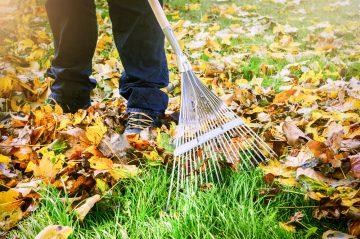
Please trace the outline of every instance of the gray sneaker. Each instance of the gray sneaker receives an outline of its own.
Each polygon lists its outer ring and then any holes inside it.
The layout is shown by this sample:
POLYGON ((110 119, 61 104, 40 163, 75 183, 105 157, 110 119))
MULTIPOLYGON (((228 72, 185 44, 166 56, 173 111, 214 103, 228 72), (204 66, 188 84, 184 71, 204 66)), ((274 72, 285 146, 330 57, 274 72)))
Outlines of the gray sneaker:
POLYGON ((158 120, 156 116, 151 115, 141 112, 130 112, 124 133, 125 134, 140 134, 141 131, 146 129, 150 127, 160 127, 162 123, 158 120))

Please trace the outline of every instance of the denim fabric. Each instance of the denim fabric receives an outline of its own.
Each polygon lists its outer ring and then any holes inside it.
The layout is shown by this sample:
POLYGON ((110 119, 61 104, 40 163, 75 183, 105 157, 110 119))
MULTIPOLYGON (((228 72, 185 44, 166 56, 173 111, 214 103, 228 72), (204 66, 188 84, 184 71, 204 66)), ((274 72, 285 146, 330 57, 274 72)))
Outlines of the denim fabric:
MULTIPOLYGON (((120 58, 125 70, 120 78, 120 94, 128 100, 128 112, 138 111, 154 115, 163 115, 168 103, 168 95, 159 89, 168 85, 168 68, 164 48, 164 35, 153 14, 147 0, 108 0, 110 17, 112 22, 114 39, 120 58)), ((67 105, 74 110, 76 108, 83 108, 90 103, 90 92, 96 85, 96 81, 90 78, 92 71, 92 60, 96 46, 98 31, 96 17, 96 9, 94 0, 47 0, 46 7, 54 39, 55 55, 48 73, 55 80, 52 86, 50 98, 54 99, 63 105, 67 105)))

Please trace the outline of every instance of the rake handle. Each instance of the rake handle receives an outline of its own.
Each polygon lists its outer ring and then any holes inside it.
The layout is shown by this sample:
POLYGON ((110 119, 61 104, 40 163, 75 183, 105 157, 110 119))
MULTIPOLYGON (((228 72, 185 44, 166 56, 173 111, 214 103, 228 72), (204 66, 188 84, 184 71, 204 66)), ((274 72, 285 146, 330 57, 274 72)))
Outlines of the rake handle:
POLYGON ((159 1, 157 0, 148 0, 149 3, 154 13, 154 14, 162 29, 164 29, 171 26, 170 25, 170 24, 166 17, 166 16, 159 1))

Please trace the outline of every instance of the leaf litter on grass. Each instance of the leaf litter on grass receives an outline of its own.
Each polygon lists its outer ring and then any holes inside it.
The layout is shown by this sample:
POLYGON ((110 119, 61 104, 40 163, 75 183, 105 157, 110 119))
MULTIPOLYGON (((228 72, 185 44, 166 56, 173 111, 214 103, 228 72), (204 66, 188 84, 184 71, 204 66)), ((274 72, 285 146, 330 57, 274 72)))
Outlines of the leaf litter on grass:
MULTIPOLYGON (((202 81, 218 94, 228 106, 241 116, 279 154, 279 160, 261 166, 265 173, 264 179, 268 184, 275 183, 299 188, 306 193, 306 197, 319 203, 312 215, 317 219, 347 220, 348 224, 347 232, 354 236, 359 236, 360 195, 359 191, 360 173, 360 97, 359 36, 360 22, 354 19, 360 7, 355 1, 319 1, 316 6, 318 15, 314 15, 313 6, 305 1, 295 0, 265 0, 262 5, 215 2, 202 8, 202 4, 164 5, 185 52, 190 56, 194 69, 201 77, 202 81), (323 17, 336 11, 344 14, 343 20, 338 13, 336 24, 323 17), (279 14, 289 21, 265 12, 269 9, 277 9, 279 14)), ((0 202, 1 230, 6 231, 16 226, 19 221, 35 210, 40 199, 38 188, 41 183, 60 189, 74 200, 73 207, 82 220, 100 197, 115 185, 119 180, 140 175, 140 164, 160 165, 171 162, 173 147, 169 141, 173 138, 180 105, 180 85, 175 63, 176 57, 166 44, 172 86, 166 90, 171 98, 162 129, 158 130, 148 130, 140 135, 124 139, 122 134, 126 120, 125 103, 119 96, 118 89, 119 69, 122 69, 111 35, 111 24, 102 0, 99 4, 98 17, 100 32, 95 57, 93 76, 99 83, 92 96, 93 104, 89 109, 65 115, 60 107, 53 107, 44 104, 52 79, 44 77, 46 70, 50 65, 53 50, 44 8, 40 1, 6 1, 0 9, 5 13, 0 16, 0 22, 6 35, 0 34, 1 53, 0 72, 0 133, 0 181, 1 185, 0 202)), ((301 211, 287 222, 280 224, 285 230, 294 231, 301 226, 301 211)), ((322 237, 330 238, 340 232, 327 231, 322 237)))

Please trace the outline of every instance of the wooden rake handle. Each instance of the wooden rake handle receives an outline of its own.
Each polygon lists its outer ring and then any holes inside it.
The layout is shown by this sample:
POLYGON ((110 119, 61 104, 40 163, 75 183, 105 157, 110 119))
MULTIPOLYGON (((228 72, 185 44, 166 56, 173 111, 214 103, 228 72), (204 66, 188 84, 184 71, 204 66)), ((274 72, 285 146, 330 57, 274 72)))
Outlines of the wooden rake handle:
POLYGON ((165 14, 159 1, 157 0, 148 0, 149 3, 154 13, 154 14, 162 29, 164 29, 171 26, 168 20, 167 19, 165 14))

